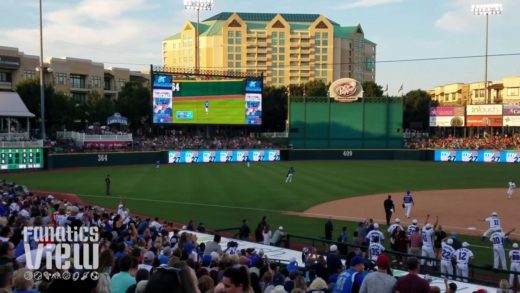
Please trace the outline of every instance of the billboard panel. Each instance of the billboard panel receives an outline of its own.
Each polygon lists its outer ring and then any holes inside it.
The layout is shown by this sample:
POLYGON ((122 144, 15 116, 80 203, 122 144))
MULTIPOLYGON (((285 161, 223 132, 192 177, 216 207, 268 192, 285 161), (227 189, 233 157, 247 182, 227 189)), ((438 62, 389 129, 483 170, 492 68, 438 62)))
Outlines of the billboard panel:
POLYGON ((466 107, 466 115, 469 116, 491 116, 502 115, 502 105, 469 105, 467 106, 466 107))
POLYGON ((503 126, 520 126, 520 116, 503 116, 503 126))
POLYGON ((467 116, 467 126, 484 127, 488 126, 495 127, 501 127, 503 124, 503 120, 502 116, 467 116))
POLYGON ((245 162, 265 162, 280 161, 280 150, 266 149, 260 150, 171 150, 168 154, 168 163, 173 164, 211 163, 245 162))
POLYGON ((464 116, 455 116, 457 117, 449 116, 430 116, 430 127, 461 127, 465 125, 465 120, 464 116))
POLYGON ((503 108, 503 115, 508 116, 520 116, 520 106, 518 105, 504 105, 503 108))
POLYGON ((443 106, 439 106, 441 107, 431 107, 430 110, 430 117, 445 116, 464 116, 465 112, 463 107, 443 106))
POLYGON ((516 151, 508 150, 504 151, 490 150, 477 150, 479 151, 471 150, 435 150, 434 155, 434 160, 442 162, 456 162, 479 163, 520 163, 520 151, 516 151))

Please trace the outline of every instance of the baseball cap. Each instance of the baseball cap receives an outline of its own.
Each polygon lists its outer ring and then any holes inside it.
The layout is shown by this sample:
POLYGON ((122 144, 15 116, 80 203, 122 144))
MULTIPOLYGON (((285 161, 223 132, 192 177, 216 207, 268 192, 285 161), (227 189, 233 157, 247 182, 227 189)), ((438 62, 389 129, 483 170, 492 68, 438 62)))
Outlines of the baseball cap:
POLYGON ((290 263, 295 263, 296 262, 296 258, 295 257, 291 257, 290 259, 290 263))
POLYGON ((376 266, 379 268, 384 269, 389 267, 390 263, 390 259, 385 255, 379 255, 376 261, 376 266))
POLYGON ((492 212, 491 216, 492 215, 493 216, 497 216, 498 215, 497 212, 492 212))
POLYGON ((395 221, 396 223, 400 223, 401 220, 398 218, 396 218, 395 221))
POLYGON ((513 243, 512 247, 516 249, 519 247, 518 243, 513 243))
POLYGON ((471 245, 467 242, 463 242, 462 245, 462 247, 468 247, 471 245))
POLYGON ((377 229, 379 228, 379 224, 378 223, 374 223, 374 228, 377 229))
POLYGON ((431 229, 432 228, 432 224, 428 223, 425 225, 426 230, 427 229, 431 229))
POLYGON ((453 238, 452 240, 451 238, 447 240, 447 244, 452 245, 453 243, 453 238))
POLYGON ((148 260, 146 261, 153 260, 155 258, 155 254, 151 251, 147 251, 144 255, 144 260, 148 260))
POLYGON ((331 245, 329 249, 330 252, 336 252, 338 249, 337 245, 331 245))
POLYGON ((279 226, 278 230, 279 228, 279 230, 283 230, 283 226, 279 226))
POLYGON ((350 266, 355 266, 359 264, 364 264, 364 262, 365 262, 363 258, 359 256, 357 256, 353 257, 350 261, 350 266))
POLYGON ((119 204, 118 207, 120 209, 122 209, 124 207, 123 204, 119 204))
POLYGON ((413 219, 412 223, 415 224, 419 223, 418 222, 418 220, 417 219, 413 219))

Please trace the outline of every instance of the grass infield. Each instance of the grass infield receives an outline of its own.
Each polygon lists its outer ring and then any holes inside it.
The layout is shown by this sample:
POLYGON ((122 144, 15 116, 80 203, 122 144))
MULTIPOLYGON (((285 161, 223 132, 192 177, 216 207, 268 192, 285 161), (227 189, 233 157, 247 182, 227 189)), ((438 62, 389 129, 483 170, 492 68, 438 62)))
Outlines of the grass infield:
MULTIPOLYGON (((505 187, 512 174, 518 174, 520 166, 512 164, 454 164, 427 162, 385 161, 295 161, 271 163, 252 163, 250 168, 241 163, 204 165, 163 165, 157 170, 154 165, 91 168, 45 172, 5 174, 1 176, 36 190, 47 190, 76 193, 89 203, 104 206, 115 207, 119 200, 119 196, 124 196, 131 211, 181 222, 190 220, 201 221, 211 228, 238 227, 244 217, 248 220, 252 231, 265 214, 273 230, 282 224, 287 232, 314 237, 323 237, 325 220, 285 215, 284 211, 302 211, 319 203, 341 198, 387 192, 394 194, 398 200, 404 190, 421 190, 505 187), (105 196, 104 178, 108 173, 112 177, 112 196, 105 196), (287 169, 293 165, 296 171, 292 184, 284 184, 287 169)), ((478 238, 461 236, 461 240, 470 240, 478 264, 492 263, 492 251, 488 242, 481 242, 478 238)), ((355 223, 351 222, 334 221, 335 239, 342 225, 347 226, 351 236, 355 223)))

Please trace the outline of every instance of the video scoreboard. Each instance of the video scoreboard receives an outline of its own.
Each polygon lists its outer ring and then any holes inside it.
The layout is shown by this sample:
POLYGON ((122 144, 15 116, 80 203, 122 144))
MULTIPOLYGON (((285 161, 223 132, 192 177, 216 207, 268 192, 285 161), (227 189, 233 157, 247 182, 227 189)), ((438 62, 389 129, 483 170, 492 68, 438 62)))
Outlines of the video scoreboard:
POLYGON ((152 86, 153 106, 153 123, 160 124, 213 124, 236 125, 262 125, 262 97, 263 85, 261 79, 250 79, 246 78, 238 79, 203 80, 194 80, 176 79, 173 75, 162 73, 154 73, 152 86))
POLYGON ((34 169, 43 168, 44 164, 44 160, 43 149, 37 148, 8 148, 4 149, 0 149, 0 170, 7 170, 34 169))

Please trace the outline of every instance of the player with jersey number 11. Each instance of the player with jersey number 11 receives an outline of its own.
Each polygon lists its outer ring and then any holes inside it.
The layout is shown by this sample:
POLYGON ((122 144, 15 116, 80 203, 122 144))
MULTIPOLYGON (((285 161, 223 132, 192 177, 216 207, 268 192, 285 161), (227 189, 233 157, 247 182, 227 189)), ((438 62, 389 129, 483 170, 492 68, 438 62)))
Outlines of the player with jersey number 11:
POLYGON ((501 222, 499 217, 498 216, 497 212, 493 212, 490 217, 488 217, 482 220, 483 221, 488 222, 489 226, 489 229, 484 232, 482 236, 482 241, 484 241, 488 236, 494 232, 500 231, 502 230, 501 226, 501 222))

